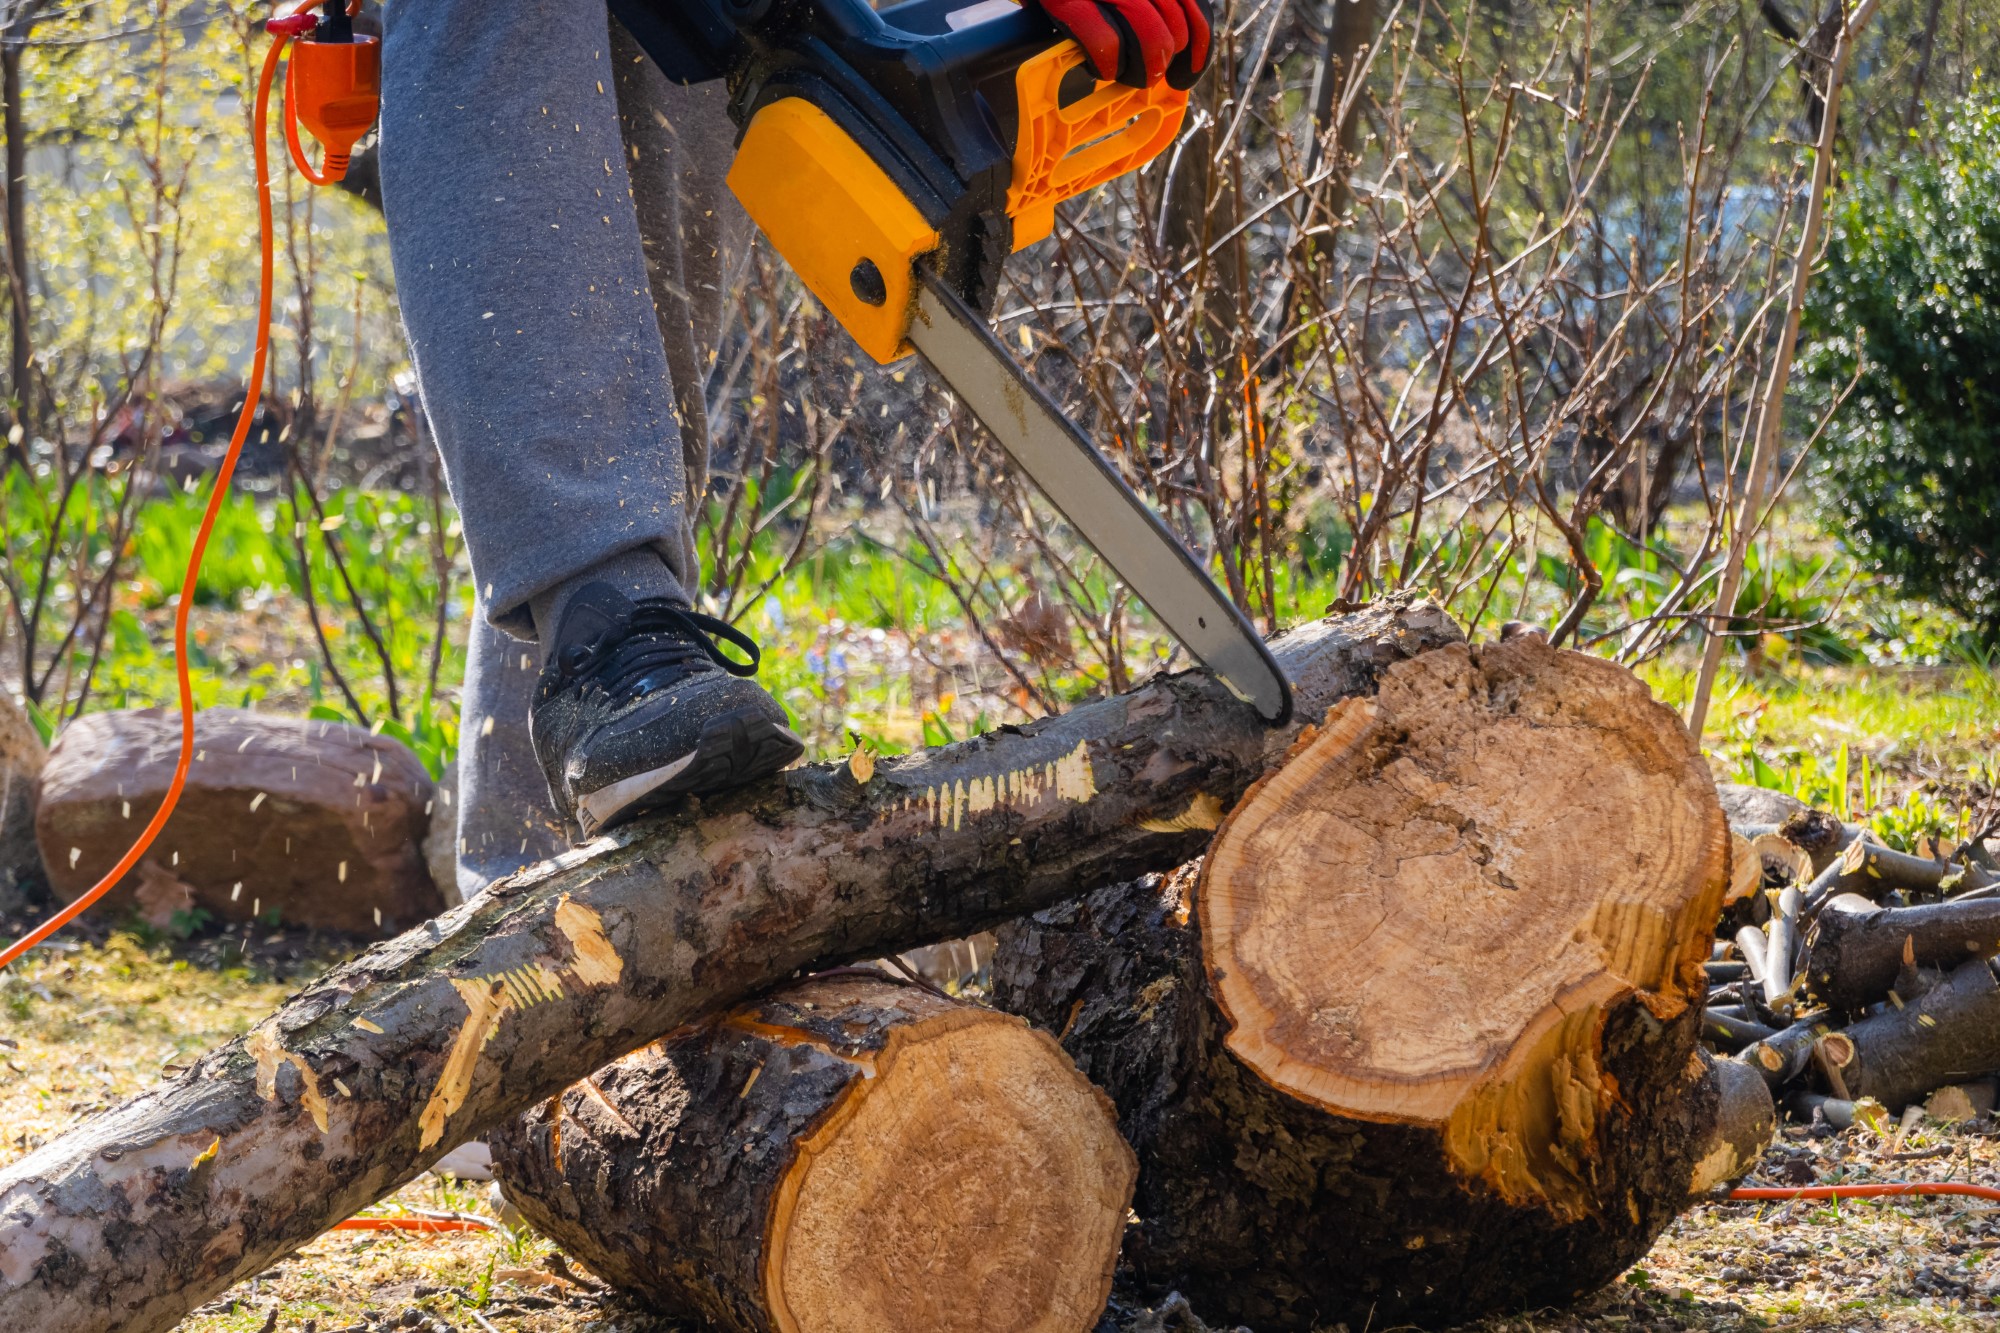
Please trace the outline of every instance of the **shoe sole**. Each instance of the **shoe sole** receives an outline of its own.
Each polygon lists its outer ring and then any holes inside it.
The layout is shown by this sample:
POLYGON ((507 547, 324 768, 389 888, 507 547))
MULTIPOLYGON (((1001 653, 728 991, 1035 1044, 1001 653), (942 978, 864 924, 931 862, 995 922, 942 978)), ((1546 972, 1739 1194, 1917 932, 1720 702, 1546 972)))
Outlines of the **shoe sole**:
POLYGON ((587 838, 689 795, 709 795, 743 785, 782 770, 804 753, 804 742, 789 728, 748 707, 712 719, 704 729, 694 750, 665 765, 621 779, 577 799, 576 820, 587 838))

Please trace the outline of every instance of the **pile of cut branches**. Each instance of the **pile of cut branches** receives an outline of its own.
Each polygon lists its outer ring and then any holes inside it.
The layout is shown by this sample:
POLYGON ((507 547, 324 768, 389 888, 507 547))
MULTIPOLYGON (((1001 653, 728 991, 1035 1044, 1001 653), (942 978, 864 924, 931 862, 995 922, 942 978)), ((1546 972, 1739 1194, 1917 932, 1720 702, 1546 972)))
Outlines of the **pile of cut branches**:
POLYGON ((2000 872, 1982 828, 1958 847, 1927 856, 1890 849, 1866 829, 1809 808, 1776 825, 1737 824, 1733 829, 1737 871, 1710 962, 1704 1041, 1757 1071, 1794 1116, 1844 1127, 1873 1103, 1893 1114, 1933 1096, 1947 1119, 1992 1110, 2000 1049, 2000 872))

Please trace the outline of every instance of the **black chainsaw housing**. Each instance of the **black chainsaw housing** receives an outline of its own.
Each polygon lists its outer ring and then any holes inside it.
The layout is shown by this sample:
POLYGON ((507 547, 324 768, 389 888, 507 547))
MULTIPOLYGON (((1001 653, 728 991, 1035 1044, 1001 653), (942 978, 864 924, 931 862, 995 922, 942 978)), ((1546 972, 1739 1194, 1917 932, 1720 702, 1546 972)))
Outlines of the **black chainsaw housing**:
POLYGON ((846 130, 893 179, 942 238, 936 269, 975 310, 990 312, 1002 264, 1012 249, 1012 229, 1005 208, 1018 117, 1014 79, 1019 64, 1060 40, 1054 25, 1036 9, 1020 7, 953 32, 948 16, 968 8, 968 0, 915 0, 876 12, 862 0, 609 0, 609 8, 669 78, 686 84, 725 78, 730 93, 729 112, 740 133, 763 105, 792 95, 809 99, 846 130))

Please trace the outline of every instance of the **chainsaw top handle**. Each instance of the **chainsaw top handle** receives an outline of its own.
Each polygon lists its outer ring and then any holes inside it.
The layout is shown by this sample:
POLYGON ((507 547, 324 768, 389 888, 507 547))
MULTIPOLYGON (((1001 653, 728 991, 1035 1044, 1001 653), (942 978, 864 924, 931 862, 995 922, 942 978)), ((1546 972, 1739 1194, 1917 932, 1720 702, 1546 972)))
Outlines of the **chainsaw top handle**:
POLYGON ((1049 234, 1055 203, 1151 160, 1178 132, 1187 95, 1167 88, 1137 89, 1095 81, 1080 48, 1065 39, 1041 11, 1004 0, 913 0, 877 11, 863 0, 610 0, 610 9, 667 75, 683 83, 727 79, 730 116, 742 132, 767 105, 798 97, 818 108, 875 162, 939 238, 929 263, 974 309, 990 310, 1002 262, 1009 253, 1049 234))

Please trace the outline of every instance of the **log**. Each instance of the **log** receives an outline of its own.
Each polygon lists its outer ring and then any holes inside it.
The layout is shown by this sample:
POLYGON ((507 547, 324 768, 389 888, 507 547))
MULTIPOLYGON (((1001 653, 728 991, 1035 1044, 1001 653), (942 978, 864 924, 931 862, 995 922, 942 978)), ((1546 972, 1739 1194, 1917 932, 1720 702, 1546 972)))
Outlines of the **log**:
MULTIPOLYGON (((1862 899, 1844 895, 1833 898, 1820 913, 1807 937, 1804 971, 1814 995, 1841 1013, 1855 1013, 1888 997, 1905 965, 1950 970, 1967 961, 2000 955, 2000 900, 1988 898, 1884 909, 1862 899)), ((1898 994, 1905 1001, 1915 996, 1898 994)))
POLYGON ((1795 950, 1802 899, 1800 888, 1789 884, 1780 892, 1774 913, 1769 923, 1764 961, 1763 991, 1766 1004, 1775 1011, 1787 1011, 1792 1007, 1795 970, 1795 950))
POLYGON ((1228 817, 1202 868, 1109 888, 1005 928, 994 964, 995 1001, 1058 1033, 1085 1073, 1112 1095, 1142 1168, 1126 1258, 1145 1295, 1180 1289, 1207 1318, 1268 1329, 1454 1324, 1489 1311, 1564 1302, 1622 1272, 1683 1206, 1715 1141, 1718 1083, 1697 1042, 1711 933, 1729 877, 1728 836, 1709 772, 1676 716, 1610 664, 1522 640, 1471 650, 1452 648, 1390 669, 1376 698, 1344 705, 1228 817))
POLYGON ((1861 826, 1846 824, 1831 814, 1815 809, 1807 809, 1795 813, 1783 822, 1776 831, 1782 837, 1804 851, 1811 860, 1813 874, 1817 875, 1838 858, 1848 845, 1862 836, 1861 826))
POLYGON ((1751 840, 1766 835, 1775 835, 1805 853, 1811 864, 1810 875, 1815 876, 1825 870, 1853 840, 1864 836, 1862 825, 1844 823, 1835 816, 1823 811, 1802 806, 1779 822, 1731 822, 1732 831, 1751 840))
POLYGON ((1873 899, 1896 891, 1921 894, 1967 894, 1988 890, 2000 883, 2000 877, 1976 864, 1951 863, 1900 852, 1856 836, 1815 879, 1805 895, 1804 912, 1810 917, 1835 894, 1850 893, 1873 899))
POLYGON ((1764 931, 1753 925, 1744 925, 1736 931, 1735 942, 1749 975, 1761 988, 1768 982, 1767 941, 1764 931))
POLYGON ((1787 1109, 1793 1118, 1810 1124, 1817 1120, 1835 1129, 1845 1130, 1852 1127, 1855 1119, 1855 1105, 1853 1101, 1811 1092, 1797 1092, 1787 1099, 1787 1109))
MULTIPOLYGON (((1184 861, 1207 840, 1198 812, 1226 807, 1283 755, 1297 728, 1269 729, 1206 674, 1189 671, 1024 727, 876 764, 865 782, 850 765, 817 766, 635 826, 493 885, 472 900, 328 973, 251 1031, 171 1080, 0 1169, 0 1328, 56 1333, 161 1333, 198 1305, 412 1178, 453 1147, 661 1035, 766 991, 799 972, 968 934, 1096 885, 1184 861)), ((1461 637, 1432 603, 1400 602, 1304 626, 1272 644, 1305 719, 1373 686, 1385 666, 1461 637)))
POLYGON ((1917 1001, 1861 1020, 1822 1039, 1819 1051, 1843 1086, 1832 1089, 1836 1096, 1848 1099, 1872 1097, 1893 1112, 1920 1100, 1936 1088, 2000 1072, 2000 980, 1990 959, 1964 963, 1917 1001))
POLYGON ((1771 1089, 1776 1091, 1801 1074, 1810 1060, 1817 1042, 1829 1030, 1821 1015, 1815 1015, 1752 1043, 1743 1051, 1740 1058, 1756 1070, 1771 1089))
POLYGON ((1703 1012, 1703 1039, 1725 1053, 1734 1054, 1754 1043, 1764 1042, 1777 1035, 1777 1031, 1742 1015, 1738 1012, 1723 1013, 1712 1007, 1703 1012))
POLYGON ((1770 1089, 1756 1071, 1737 1060, 1723 1059, 1713 1063, 1718 1100, 1713 1129, 1708 1140, 1709 1148, 1696 1163, 1690 1193, 1706 1194, 1739 1180, 1755 1167, 1777 1130, 1777 1107, 1770 1089))
POLYGON ((501 1188, 526 1219, 594 1271, 665 1315, 740 1333, 938 1333, 946 1329, 1087 1333, 1108 1299, 1137 1167, 1107 1098, 1087 1082, 1053 1039, 1017 1018, 877 978, 852 974, 815 978, 623 1058, 512 1123, 490 1140, 501 1188))

